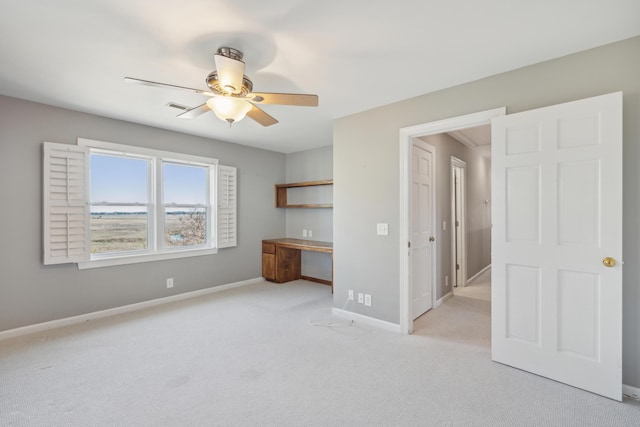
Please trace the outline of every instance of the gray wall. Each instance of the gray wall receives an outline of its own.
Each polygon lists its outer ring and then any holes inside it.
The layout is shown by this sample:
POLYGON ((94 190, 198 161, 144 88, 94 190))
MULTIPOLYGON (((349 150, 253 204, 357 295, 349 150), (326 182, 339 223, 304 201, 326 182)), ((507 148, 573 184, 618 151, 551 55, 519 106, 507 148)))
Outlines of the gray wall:
POLYGON ((253 278, 261 277, 261 239, 285 234, 285 212, 274 207, 273 184, 285 181, 285 155, 273 152, 201 138, 0 96, 0 199, 3 207, 0 211, 0 234, 4 243, 0 248, 0 331, 96 311, 253 278), (42 141, 74 144, 79 137, 218 158, 221 163, 238 168, 238 247, 222 249, 215 255, 92 269, 79 271, 75 264, 42 266, 42 141), (166 290, 167 277, 174 277, 176 287, 166 290))
POLYGON ((435 168, 436 172, 436 228, 435 232, 436 254, 438 261, 436 269, 436 298, 441 298, 451 291, 452 273, 452 233, 453 227, 451 223, 451 155, 466 162, 466 199, 467 227, 465 241, 467 252, 467 278, 471 277, 491 263, 490 242, 491 223, 490 218, 490 206, 484 205, 484 200, 490 199, 491 186, 490 173, 490 160, 446 134, 438 134, 419 138, 436 148, 435 168), (446 231, 442 230, 443 220, 447 223, 446 231), (449 283, 447 287, 445 277, 449 275, 449 283))
MULTIPOLYGON (((286 183, 311 181, 326 180, 333 178, 333 146, 329 146, 316 149, 286 154, 286 183)), ((333 209, 320 208, 322 209, 286 209, 286 237, 333 242, 333 209), (302 236, 303 229, 311 230, 313 234, 312 238, 302 236)), ((327 254, 310 252, 302 252, 302 274, 327 280, 332 280, 332 271, 331 256, 327 254)), ((288 199, 290 203, 333 203, 333 186, 320 186, 288 190, 288 199)))
POLYGON ((470 278, 491 264, 491 160, 468 148, 467 149, 466 181, 467 187, 466 201, 467 213, 467 278, 470 278))
POLYGON ((636 387, 640 386, 640 279, 638 268, 639 249, 640 181, 640 64, 640 37, 631 39, 483 79, 339 119, 334 122, 334 235, 335 265, 334 304, 339 307, 346 299, 347 291, 354 283, 372 295, 373 307, 358 306, 364 315, 399 324, 399 243, 398 238, 399 216, 399 129, 405 127, 504 106, 512 113, 618 91, 624 91, 624 210, 624 251, 625 255, 623 297, 623 383, 636 387), (390 236, 383 238, 375 235, 375 222, 389 222, 390 236))

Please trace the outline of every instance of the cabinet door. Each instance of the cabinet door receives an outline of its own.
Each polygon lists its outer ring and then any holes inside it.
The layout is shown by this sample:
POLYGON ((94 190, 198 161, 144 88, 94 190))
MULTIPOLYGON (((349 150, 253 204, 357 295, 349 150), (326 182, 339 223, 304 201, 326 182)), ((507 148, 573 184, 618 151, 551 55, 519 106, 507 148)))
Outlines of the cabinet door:
POLYGON ((301 250, 283 247, 277 247, 275 256, 276 256, 276 283, 282 283, 294 280, 297 280, 301 278, 301 250))
POLYGON ((262 274, 265 279, 270 280, 275 280, 275 254, 263 253, 262 256, 262 274))

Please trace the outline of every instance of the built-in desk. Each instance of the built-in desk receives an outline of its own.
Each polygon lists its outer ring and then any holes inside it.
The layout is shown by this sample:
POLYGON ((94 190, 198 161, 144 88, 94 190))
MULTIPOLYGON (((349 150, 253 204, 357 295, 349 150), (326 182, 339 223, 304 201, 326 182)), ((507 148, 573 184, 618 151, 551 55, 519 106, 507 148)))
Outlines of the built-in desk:
POLYGON ((333 242, 327 242, 287 238, 282 238, 278 239, 262 240, 262 272, 264 279, 278 283, 282 283, 294 280, 303 279, 325 284, 332 286, 333 291, 333 242), (301 275, 301 250, 328 253, 332 254, 332 280, 330 281, 301 275))

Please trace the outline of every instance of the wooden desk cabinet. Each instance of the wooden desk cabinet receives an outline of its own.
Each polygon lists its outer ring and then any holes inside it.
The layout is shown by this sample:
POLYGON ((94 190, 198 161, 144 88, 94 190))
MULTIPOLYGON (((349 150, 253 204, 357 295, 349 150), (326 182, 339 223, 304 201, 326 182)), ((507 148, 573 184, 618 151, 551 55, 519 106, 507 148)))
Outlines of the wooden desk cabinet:
POLYGON ((333 286, 333 280, 329 281, 321 279, 301 275, 301 251, 304 250, 328 253, 333 254, 333 246, 331 242, 324 242, 286 238, 281 239, 262 240, 262 274, 265 279, 278 283, 282 283, 294 280, 303 279, 322 283, 333 286))

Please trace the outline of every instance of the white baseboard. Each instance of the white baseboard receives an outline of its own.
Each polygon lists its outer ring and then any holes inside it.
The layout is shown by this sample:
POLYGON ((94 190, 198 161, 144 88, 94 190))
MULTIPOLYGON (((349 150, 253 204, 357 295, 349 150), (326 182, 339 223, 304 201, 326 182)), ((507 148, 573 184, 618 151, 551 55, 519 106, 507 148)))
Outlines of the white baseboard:
POLYGON ((384 330, 397 333, 401 333, 400 325, 367 316, 349 311, 346 311, 339 308, 334 307, 332 310, 332 314, 336 316, 378 328, 384 330))
POLYGON ((623 396, 638 401, 640 401, 640 388, 630 386, 626 385, 623 384, 623 396))
POLYGON ((491 264, 488 265, 482 269, 480 271, 470 278, 467 279, 467 283, 472 281, 491 268, 491 264))
POLYGON ((451 291, 436 301, 434 308, 436 308, 443 304, 444 302, 452 297, 453 297, 453 291, 451 291))
POLYGON ((46 322, 31 325, 3 331, 0 331, 0 340, 7 339, 70 325, 131 312, 168 303, 206 295, 253 284, 263 282, 265 278, 259 278, 251 279, 180 294, 151 300, 99 311, 46 322))

